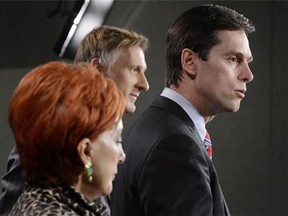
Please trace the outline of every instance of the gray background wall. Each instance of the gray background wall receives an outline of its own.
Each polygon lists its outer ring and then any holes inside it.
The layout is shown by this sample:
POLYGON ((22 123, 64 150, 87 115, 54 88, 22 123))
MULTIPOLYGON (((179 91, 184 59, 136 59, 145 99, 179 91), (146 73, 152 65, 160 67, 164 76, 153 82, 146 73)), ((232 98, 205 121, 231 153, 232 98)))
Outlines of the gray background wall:
MULTIPOLYGON (((213 3, 230 7, 250 18, 256 25, 257 33, 249 36, 251 49, 254 56, 254 61, 251 66, 255 76, 254 81, 248 85, 248 92, 241 106, 240 111, 234 114, 230 113, 218 115, 208 126, 214 143, 214 152, 213 159, 218 172, 224 193, 233 215, 288 215, 287 198, 288 191, 287 166, 287 119, 287 102, 288 94, 287 85, 288 81, 287 74, 287 32, 288 22, 287 15, 288 3, 284 1, 165 1, 151 1, 116 1, 107 19, 105 24, 128 28, 144 34, 150 39, 150 47, 146 57, 148 65, 147 77, 150 83, 150 90, 139 98, 137 104, 137 112, 133 115, 126 115, 124 121, 126 129, 145 109, 162 90, 164 86, 165 63, 164 56, 164 44, 166 32, 175 18, 190 7, 205 3, 213 3)), ((1 28, 0 41, 0 104, 0 176, 5 173, 7 157, 14 143, 7 121, 7 108, 10 97, 19 79, 33 67, 41 63, 58 58, 52 49, 65 23, 65 17, 59 16, 48 18, 47 13, 53 11, 57 6, 57 1, 33 1, 15 2, 0 2, 0 24, 1 28)), ((69 9, 73 6, 73 1, 65 1, 65 7, 69 9)))

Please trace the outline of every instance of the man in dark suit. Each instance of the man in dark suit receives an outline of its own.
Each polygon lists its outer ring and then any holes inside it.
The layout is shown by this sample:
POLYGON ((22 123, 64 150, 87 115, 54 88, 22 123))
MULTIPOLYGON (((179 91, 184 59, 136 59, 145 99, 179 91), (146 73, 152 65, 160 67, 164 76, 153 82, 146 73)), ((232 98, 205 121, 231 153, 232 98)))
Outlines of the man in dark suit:
MULTIPOLYGON (((123 93, 126 98, 126 113, 132 113, 136 110, 135 102, 140 95, 141 91, 147 91, 149 87, 145 74, 147 68, 144 53, 148 46, 148 39, 141 34, 123 29, 110 26, 102 26, 91 31, 82 41, 77 51, 74 61, 76 63, 88 62, 95 66, 101 72, 106 76, 114 80, 117 86, 123 93)), ((20 165, 19 156, 14 146, 8 159, 8 172, 2 177, 2 193, 0 199, 0 215, 8 215, 15 202, 21 194, 25 186, 25 182, 22 176, 22 169, 20 165)), ((104 198, 102 196, 100 202, 105 202, 104 198)))
POLYGON ((204 5, 189 9, 177 19, 169 30, 166 40, 166 58, 167 64, 166 87, 147 110, 141 115, 131 127, 123 143, 123 147, 126 153, 126 162, 119 168, 111 198, 111 207, 112 215, 195 215, 199 216, 218 215, 230 215, 229 210, 226 204, 212 160, 211 144, 205 126, 216 114, 224 112, 237 112, 246 91, 246 84, 253 80, 253 75, 248 65, 252 60, 247 34, 256 30, 248 19, 231 9, 222 6, 204 5))

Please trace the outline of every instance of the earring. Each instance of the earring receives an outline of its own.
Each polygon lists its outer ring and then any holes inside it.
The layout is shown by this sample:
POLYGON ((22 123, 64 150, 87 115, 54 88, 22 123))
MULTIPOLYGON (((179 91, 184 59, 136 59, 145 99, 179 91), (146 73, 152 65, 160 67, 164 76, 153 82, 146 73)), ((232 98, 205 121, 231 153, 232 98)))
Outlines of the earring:
POLYGON ((89 182, 92 182, 93 176, 92 178, 93 171, 93 167, 91 162, 90 161, 86 163, 85 166, 85 174, 87 177, 89 182))

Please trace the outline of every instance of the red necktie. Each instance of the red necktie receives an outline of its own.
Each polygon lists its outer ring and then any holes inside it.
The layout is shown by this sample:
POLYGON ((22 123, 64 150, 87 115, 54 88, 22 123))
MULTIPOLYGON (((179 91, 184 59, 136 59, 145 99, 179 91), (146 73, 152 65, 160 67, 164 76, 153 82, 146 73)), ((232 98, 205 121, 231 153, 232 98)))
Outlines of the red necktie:
POLYGON ((204 145, 210 158, 211 160, 212 158, 212 144, 209 133, 207 131, 204 139, 204 145))

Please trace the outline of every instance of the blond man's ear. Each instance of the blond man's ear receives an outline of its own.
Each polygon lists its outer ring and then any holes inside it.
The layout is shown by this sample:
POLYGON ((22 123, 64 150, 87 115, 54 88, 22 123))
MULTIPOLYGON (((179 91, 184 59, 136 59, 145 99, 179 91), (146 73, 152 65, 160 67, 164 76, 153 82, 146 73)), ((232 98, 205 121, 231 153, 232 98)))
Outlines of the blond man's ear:
POLYGON ((93 66, 94 67, 98 70, 97 71, 103 75, 105 75, 105 71, 106 71, 104 66, 100 63, 98 58, 93 58, 91 61, 91 63, 93 66))

